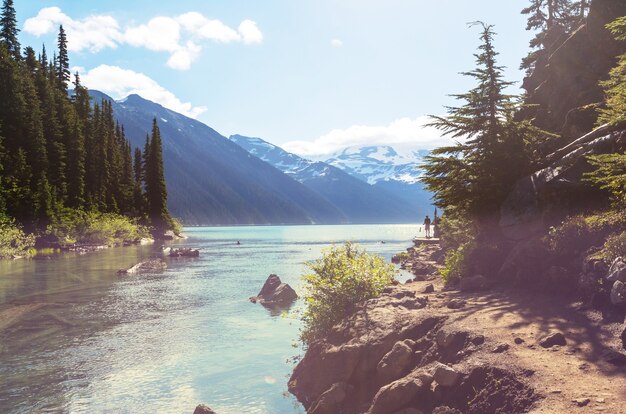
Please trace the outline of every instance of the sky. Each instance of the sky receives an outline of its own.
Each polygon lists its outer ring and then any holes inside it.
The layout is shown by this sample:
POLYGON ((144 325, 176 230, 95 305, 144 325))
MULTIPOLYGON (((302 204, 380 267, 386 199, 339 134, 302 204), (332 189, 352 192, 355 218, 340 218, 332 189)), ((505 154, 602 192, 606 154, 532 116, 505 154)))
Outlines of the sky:
POLYGON ((517 82, 512 91, 518 93, 523 73, 518 69, 521 58, 527 53, 531 33, 525 31, 525 18, 519 13, 528 0, 180 0, 172 1, 136 0, 17 0, 15 4, 21 29, 20 42, 39 51, 45 42, 50 57, 55 49, 58 26, 62 24, 67 32, 72 69, 80 73, 84 84, 120 100, 132 92, 207 124, 225 136, 236 134, 259 137, 301 155, 318 158, 355 145, 389 145, 412 149, 430 149, 449 142, 436 130, 424 126, 428 115, 445 113, 444 106, 456 104, 449 94, 465 92, 473 86, 473 81, 458 74, 476 67, 473 55, 478 45, 479 27, 468 27, 467 23, 479 20, 495 25, 497 50, 508 80, 517 82))

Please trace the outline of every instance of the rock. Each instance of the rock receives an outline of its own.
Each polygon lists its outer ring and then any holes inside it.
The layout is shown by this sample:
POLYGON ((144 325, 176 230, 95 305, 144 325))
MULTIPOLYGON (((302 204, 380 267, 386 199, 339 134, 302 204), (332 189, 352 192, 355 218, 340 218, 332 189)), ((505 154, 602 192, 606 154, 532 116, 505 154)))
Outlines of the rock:
POLYGON ((442 406, 435 408, 432 412, 432 414, 462 414, 462 412, 456 409, 451 408, 446 406, 442 406))
POLYGON ((433 284, 429 284, 424 288, 423 293, 426 294, 433 293, 435 291, 434 286, 433 284))
POLYGON ((167 264, 164 260, 160 259, 150 259, 150 260, 136 264, 136 265, 128 269, 118 271, 118 274, 134 274, 146 272, 159 272, 163 271, 167 268, 167 264))
POLYGON ((590 400, 589 398, 580 398, 572 400, 578 407, 583 407, 589 404, 590 400))
POLYGON ((171 257, 175 258, 180 257, 199 257, 200 253, 201 252, 197 249, 185 248, 175 249, 171 248, 173 249, 169 249, 169 253, 168 256, 171 257))
POLYGON ((454 360, 457 353, 464 348, 468 337, 469 336, 467 332, 461 331, 448 332, 444 330, 440 330, 436 336, 436 340, 441 357, 447 360, 454 360))
POLYGON ((623 332, 621 334, 621 339, 623 348, 626 350, 626 328, 624 328, 623 332))
POLYGON ((412 348, 405 342, 397 342, 387 354, 380 361, 377 366, 377 374, 378 378, 382 384, 386 384, 396 379, 400 378, 405 371, 407 371, 413 352, 412 348))
POLYGON ((449 301, 446 306, 450 309, 459 309, 465 306, 466 302, 465 300, 459 299, 453 299, 449 301))
POLYGON ((566 340, 563 334, 559 332, 554 332, 549 334, 541 339, 538 344, 545 348, 549 348, 553 346, 557 345, 561 346, 566 345, 566 340))
POLYGON ((329 389, 322 394, 318 400, 308 412, 310 414, 333 414, 337 412, 340 405, 346 398, 347 393, 351 391, 352 387, 348 384, 342 382, 333 384, 329 389))
POLYGON ((478 346, 483 344, 485 342, 485 338, 484 335, 477 335, 477 336, 471 339, 471 341, 474 345, 478 346))
POLYGON ((487 285, 487 280, 484 276, 480 275, 476 275, 471 277, 463 277, 460 279, 460 283, 459 287, 461 291, 477 291, 485 289, 487 285))
POLYGON ((254 303, 258 302, 265 306, 271 307, 278 306, 285 306, 290 304, 298 298, 296 292, 287 284, 281 282, 280 278, 276 275, 272 273, 268 278, 258 295, 250 298, 250 301, 254 303))
POLYGON ((612 282, 618 281, 622 282, 626 282, 626 264, 621 257, 616 258, 609 269, 608 274, 605 280, 612 282))
POLYGON ((501 343, 503 344, 498 344, 492 351, 492 353, 502 353, 506 351, 510 348, 509 344, 501 343))
POLYGON ((622 281, 617 280, 613 284, 610 295, 610 300, 613 305, 620 305, 626 302, 626 286, 622 281))
POLYGON ((434 372, 434 379, 439 385, 446 387, 450 387, 456 385, 462 375, 451 367, 444 364, 438 364, 434 372))
POLYGON ((422 371, 414 371, 405 377, 383 387, 377 392, 368 411, 368 414, 385 414, 392 413, 404 408, 418 395, 420 391, 428 389, 432 381, 432 377, 422 371))
POLYGON ((193 414, 216 414, 211 408, 204 404, 201 404, 197 406, 194 411, 193 414))
POLYGON ((514 338, 514 340, 515 344, 520 345, 524 343, 525 342, 524 339, 520 338, 521 337, 518 337, 514 338))

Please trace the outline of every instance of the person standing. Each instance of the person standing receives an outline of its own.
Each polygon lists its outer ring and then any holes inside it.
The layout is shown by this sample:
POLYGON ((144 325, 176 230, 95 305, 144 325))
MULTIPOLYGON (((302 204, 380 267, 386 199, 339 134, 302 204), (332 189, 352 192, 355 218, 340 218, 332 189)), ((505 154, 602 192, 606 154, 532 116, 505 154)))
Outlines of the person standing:
POLYGON ((425 234, 426 238, 430 238, 431 237, 430 230, 431 224, 431 220, 428 215, 425 218, 424 222, 425 234))

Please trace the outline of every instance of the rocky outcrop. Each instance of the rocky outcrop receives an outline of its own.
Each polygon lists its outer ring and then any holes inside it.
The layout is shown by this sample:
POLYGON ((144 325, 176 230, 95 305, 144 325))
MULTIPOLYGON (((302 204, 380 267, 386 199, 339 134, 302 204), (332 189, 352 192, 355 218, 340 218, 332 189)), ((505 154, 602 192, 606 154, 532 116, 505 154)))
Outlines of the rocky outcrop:
POLYGON ((537 106, 525 108, 527 119, 534 118, 539 126, 548 130, 562 133, 566 139, 572 139, 591 130, 595 122, 595 107, 589 105, 602 102, 604 96, 598 82, 606 78, 608 72, 615 64, 617 56, 626 50, 626 45, 615 40, 605 25, 619 17, 626 15, 626 2, 613 0, 593 0, 586 23, 567 38, 554 39, 557 46, 551 55, 539 60, 531 76, 525 79, 523 84, 528 96, 526 103, 537 106))
POLYGON ((353 314, 334 327, 325 339, 310 345, 304 357, 295 368, 289 382, 289 389, 310 413, 379 414, 407 414, 439 412, 463 413, 508 412, 524 412, 537 398, 533 391, 515 378, 515 373, 465 363, 458 365, 464 358, 477 350, 484 341, 475 341, 470 333, 446 328, 448 318, 431 310, 427 297, 419 296, 403 287, 388 288, 384 296, 361 303, 353 314), (482 411, 472 408, 481 407, 482 411))
POLYGON ((595 154, 618 152, 626 148, 626 130, 612 130, 608 127, 603 127, 568 145, 546 158, 550 163, 544 168, 517 181, 501 208, 500 226, 505 237, 513 241, 523 241, 543 232, 555 217, 559 217, 571 210, 574 204, 578 210, 583 208, 586 201, 593 201, 590 197, 590 187, 583 180, 583 174, 591 170, 586 157, 595 154))
POLYGON ((118 274, 133 274, 149 272, 162 272, 167 268, 167 264, 164 260, 160 259, 152 259, 139 263, 127 269, 118 270, 118 274))
POLYGON ((258 295, 250 298, 250 301, 254 303, 259 303, 268 307, 276 307, 287 306, 294 302, 298 297, 297 293, 287 284, 281 282, 280 278, 276 275, 272 274, 268 278, 258 295))

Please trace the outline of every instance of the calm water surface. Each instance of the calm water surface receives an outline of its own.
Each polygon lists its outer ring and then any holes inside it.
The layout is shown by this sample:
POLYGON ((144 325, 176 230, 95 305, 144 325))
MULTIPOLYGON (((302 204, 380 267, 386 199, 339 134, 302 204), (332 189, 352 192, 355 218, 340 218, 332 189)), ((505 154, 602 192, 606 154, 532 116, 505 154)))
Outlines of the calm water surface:
POLYGON ((0 335, 0 413, 191 413, 198 403, 205 402, 220 414, 260 413, 277 414, 302 413, 302 407, 287 392, 287 380, 293 366, 290 360, 302 352, 297 343, 299 323, 295 318, 278 315, 246 300, 257 293, 269 274, 274 272, 298 291, 305 262, 319 257, 321 250, 333 242, 356 241, 370 252, 380 254, 388 258, 411 245, 410 240, 418 233, 415 225, 368 225, 364 226, 295 226, 208 228, 187 228, 189 239, 175 243, 202 250, 200 259, 168 259, 168 268, 164 273, 118 276, 116 271, 160 253, 160 245, 111 249, 86 255, 64 254, 46 260, 0 261, 0 316, 0 327, 10 325, 0 335))

